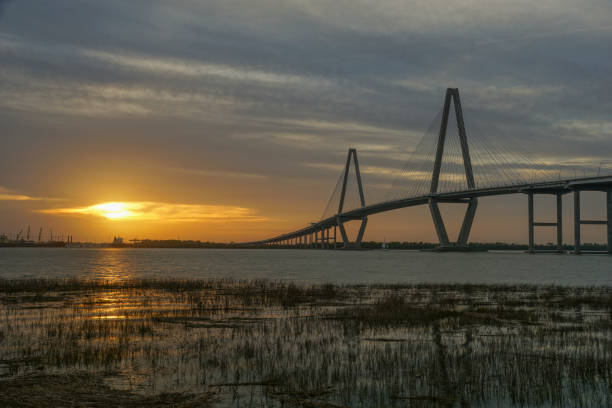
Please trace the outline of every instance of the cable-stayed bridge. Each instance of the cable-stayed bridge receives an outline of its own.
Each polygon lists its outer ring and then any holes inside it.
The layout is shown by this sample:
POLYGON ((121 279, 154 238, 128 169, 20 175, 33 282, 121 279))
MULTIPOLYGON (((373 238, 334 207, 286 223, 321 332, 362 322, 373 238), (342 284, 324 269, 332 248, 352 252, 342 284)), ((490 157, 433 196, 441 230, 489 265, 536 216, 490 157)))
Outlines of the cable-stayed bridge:
POLYGON ((349 149, 345 164, 321 219, 303 228, 259 241, 249 242, 244 245, 278 247, 359 248, 368 222, 368 216, 397 209, 421 205, 428 205, 439 242, 439 251, 465 250, 480 197, 522 193, 528 196, 528 214, 529 250, 535 252, 534 237, 535 227, 555 227, 557 234, 557 250, 561 251, 563 244, 562 200, 564 194, 573 194, 574 206, 574 253, 581 253, 581 225, 603 225, 607 232, 608 252, 612 254, 612 169, 611 162, 588 163, 580 162, 559 164, 538 162, 530 158, 531 153, 521 150, 521 143, 508 144, 508 140, 488 140, 474 132, 468 139, 458 89, 448 88, 446 93, 443 107, 382 199, 367 205, 356 149, 349 149), (581 191, 599 191, 605 193, 607 220, 586 220, 581 218, 581 191), (458 238, 455 242, 450 241, 439 206, 441 202, 467 205, 458 238), (556 222, 535 222, 534 217, 534 196, 540 194, 556 195, 556 222), (344 224, 351 221, 360 221, 360 228, 355 238, 350 240, 344 224))

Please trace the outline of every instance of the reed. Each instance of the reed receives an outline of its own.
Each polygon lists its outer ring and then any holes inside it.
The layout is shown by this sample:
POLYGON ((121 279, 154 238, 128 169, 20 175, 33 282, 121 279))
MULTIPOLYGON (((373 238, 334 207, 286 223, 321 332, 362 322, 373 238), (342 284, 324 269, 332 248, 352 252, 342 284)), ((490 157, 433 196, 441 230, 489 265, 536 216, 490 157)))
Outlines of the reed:
POLYGON ((612 292, 610 288, 515 285, 416 284, 408 285, 314 285, 258 280, 192 280, 150 279, 111 281, 69 279, 65 280, 0 280, 0 406, 57 406, 58 399, 82 405, 89 400, 81 390, 99 389, 98 405, 118 403, 128 406, 161 406, 165 403, 177 406, 264 407, 299 406, 305 407, 504 406, 602 407, 611 405, 612 367, 612 292), (59 397, 34 398, 42 392, 59 397))

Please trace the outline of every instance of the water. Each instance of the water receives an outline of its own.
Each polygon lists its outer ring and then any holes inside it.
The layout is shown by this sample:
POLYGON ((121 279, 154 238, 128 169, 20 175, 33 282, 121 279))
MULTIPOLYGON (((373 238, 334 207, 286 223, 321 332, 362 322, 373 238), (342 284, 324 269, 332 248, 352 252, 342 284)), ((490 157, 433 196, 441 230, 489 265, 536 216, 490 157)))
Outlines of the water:
POLYGON ((144 278, 218 278, 287 280, 308 283, 400 283, 423 282, 520 283, 573 285, 612 285, 612 255, 575 255, 543 254, 530 255, 519 252, 455 253, 439 253, 412 251, 332 251, 310 250, 188 249, 118 249, 2 248, 0 252, 0 278, 8 279, 29 278, 66 278, 71 277, 113 279, 144 278))

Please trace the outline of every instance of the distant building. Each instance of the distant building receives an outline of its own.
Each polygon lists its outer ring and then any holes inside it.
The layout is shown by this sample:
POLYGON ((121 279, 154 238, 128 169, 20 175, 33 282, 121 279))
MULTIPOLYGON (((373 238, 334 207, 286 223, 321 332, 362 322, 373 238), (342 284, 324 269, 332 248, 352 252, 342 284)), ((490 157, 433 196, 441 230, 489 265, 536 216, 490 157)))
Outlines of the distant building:
POLYGON ((111 244, 116 245, 122 245, 124 240, 123 237, 117 236, 115 238, 114 236, 113 243, 111 244))

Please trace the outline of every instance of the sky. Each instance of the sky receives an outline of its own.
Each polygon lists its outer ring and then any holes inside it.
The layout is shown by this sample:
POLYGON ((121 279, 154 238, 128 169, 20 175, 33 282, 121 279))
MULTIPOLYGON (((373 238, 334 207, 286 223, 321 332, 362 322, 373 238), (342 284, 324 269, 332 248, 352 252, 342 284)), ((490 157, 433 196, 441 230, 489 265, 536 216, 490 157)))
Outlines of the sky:
MULTIPOLYGON (((612 53, 612 3, 606 0, 579 2, 567 0, 517 1, 486 0, 428 1, 218 0, 0 0, 0 232, 15 233, 30 226, 34 234, 72 234, 75 241, 107 241, 112 238, 193 239, 228 242, 259 239, 298 228, 319 219, 335 186, 349 147, 357 148, 369 204, 384 196, 441 108, 446 87, 460 88, 467 132, 503 144, 511 152, 516 146, 552 168, 567 162, 609 163, 612 150, 612 53)), ((527 242, 526 196, 518 195, 481 199, 471 237, 473 241, 527 242)), ((436 235, 427 208, 419 207, 371 216, 365 239, 382 240, 433 241, 436 235)), ((605 205, 602 193, 587 193, 583 202, 584 218, 603 218, 605 205)), ((552 197, 536 197, 536 217, 543 222, 554 218, 552 197)), ((458 231, 462 206, 442 208, 451 236, 458 231)), ((583 240, 604 242, 603 228, 586 226, 583 240)), ((565 196, 566 240, 571 243, 571 196, 565 196)), ((554 232, 537 230, 537 242, 553 241, 554 232)))

